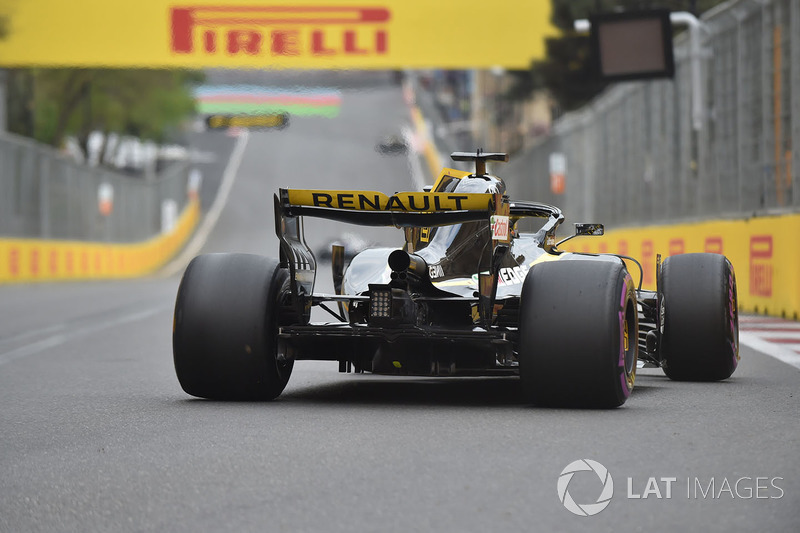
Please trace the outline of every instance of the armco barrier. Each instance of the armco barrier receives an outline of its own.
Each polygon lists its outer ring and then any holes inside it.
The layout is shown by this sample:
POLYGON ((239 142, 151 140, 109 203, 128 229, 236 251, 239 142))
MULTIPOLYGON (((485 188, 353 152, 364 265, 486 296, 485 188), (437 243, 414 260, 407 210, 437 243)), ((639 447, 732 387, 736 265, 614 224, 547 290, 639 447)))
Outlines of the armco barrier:
MULTIPOLYGON (((608 231, 604 237, 581 237, 567 243, 562 248, 569 251, 596 253, 609 252, 632 256, 641 262, 644 270, 644 288, 655 289, 656 259, 658 253, 663 258, 682 253, 705 252, 725 254, 734 266, 737 281, 740 310, 796 319, 800 316, 800 231, 800 214, 778 216, 766 216, 743 220, 715 221, 608 231)), ((633 265, 628 265, 635 279, 638 269, 633 265)))
POLYGON ((80 280, 93 279, 128 278, 152 273, 162 266, 179 251, 191 235, 198 222, 200 214, 199 199, 193 198, 189 202, 171 231, 142 242, 126 244, 119 244, 33 239, 0 239, 0 283, 80 280))

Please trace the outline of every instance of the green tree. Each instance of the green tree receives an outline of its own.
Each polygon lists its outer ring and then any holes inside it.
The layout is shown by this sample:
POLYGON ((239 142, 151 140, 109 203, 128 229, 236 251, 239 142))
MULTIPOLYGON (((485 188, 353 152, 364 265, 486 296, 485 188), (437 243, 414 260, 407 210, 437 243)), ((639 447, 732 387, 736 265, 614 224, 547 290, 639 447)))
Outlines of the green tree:
POLYGON ((96 130, 133 135, 162 142, 169 131, 195 111, 190 84, 202 81, 202 74, 190 71, 127 69, 103 69, 60 68, 56 69, 35 69, 31 71, 33 91, 32 105, 33 113, 33 135, 37 140, 59 147, 67 135, 75 135, 83 146, 91 131, 96 130))

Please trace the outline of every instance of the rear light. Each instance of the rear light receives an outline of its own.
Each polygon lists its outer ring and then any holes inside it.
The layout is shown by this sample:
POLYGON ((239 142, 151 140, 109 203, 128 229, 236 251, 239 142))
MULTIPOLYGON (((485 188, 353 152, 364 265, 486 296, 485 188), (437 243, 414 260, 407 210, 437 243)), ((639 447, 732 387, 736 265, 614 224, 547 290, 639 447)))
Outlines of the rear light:
POLYGON ((370 319, 389 319, 392 315, 392 288, 388 285, 370 285, 370 319))

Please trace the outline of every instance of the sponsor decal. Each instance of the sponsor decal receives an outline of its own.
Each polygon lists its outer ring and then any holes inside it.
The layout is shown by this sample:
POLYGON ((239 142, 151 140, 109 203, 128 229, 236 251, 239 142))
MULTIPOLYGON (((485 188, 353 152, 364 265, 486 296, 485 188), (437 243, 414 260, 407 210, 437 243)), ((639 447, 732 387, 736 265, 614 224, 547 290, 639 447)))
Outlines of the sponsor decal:
POLYGON ((20 273, 20 251, 16 248, 12 248, 9 252, 9 258, 8 262, 9 266, 9 271, 12 276, 18 276, 20 273))
POLYGON ((722 237, 718 236, 714 236, 712 237, 706 237, 704 244, 704 252, 708 253, 723 254, 723 241, 722 237))
MULTIPOLYGON (((513 285, 520 284, 524 282, 527 274, 530 269, 529 265, 523 264, 513 267, 507 267, 501 268, 498 272, 498 286, 513 285)), ((477 284, 478 280, 478 274, 474 274, 472 277, 473 281, 477 284)))
POLYGON ((435 279, 443 277, 444 275, 443 269, 441 265, 430 265, 429 268, 429 276, 431 279, 435 279))
POLYGON ((509 241, 509 230, 510 220, 508 216, 492 215, 490 221, 493 240, 505 241, 509 241))
POLYGON ((513 267, 505 267, 500 269, 498 274, 499 285, 511 285, 523 283, 529 268, 526 264, 513 267))
POLYGON ((671 239, 669 242, 669 246, 668 248, 670 256, 679 255, 685 253, 685 241, 681 238, 676 239, 671 239))
POLYGON ((38 248, 34 248, 30 254, 30 263, 29 267, 31 274, 35 277, 39 277, 40 265, 40 252, 38 248))
POLYGON ((48 264, 49 268, 49 274, 54 275, 58 273, 58 251, 54 249, 49 251, 49 260, 48 264))
POLYGON ((750 240, 750 295, 761 297, 772 297, 773 271, 772 259, 773 255, 773 239, 772 235, 761 235, 757 236, 752 236, 750 240))
POLYGON ((230 56, 243 55, 277 57, 281 56, 292 57, 304 56, 321 57, 354 56, 379 56, 387 54, 389 47, 389 33, 387 24, 391 18, 391 11, 385 7, 347 6, 306 6, 284 5, 238 6, 221 5, 217 6, 178 6, 170 8, 171 51, 176 54, 192 54, 205 56, 224 55, 230 56))
POLYGON ((473 210, 488 210, 492 195, 488 194, 461 194, 412 192, 398 193, 390 197, 380 192, 362 191, 348 191, 344 192, 332 191, 298 190, 288 190, 289 204, 295 205, 355 210, 372 211, 431 212, 473 210))
POLYGON ((629 349, 629 330, 628 321, 623 321, 623 349, 626 353, 629 349))

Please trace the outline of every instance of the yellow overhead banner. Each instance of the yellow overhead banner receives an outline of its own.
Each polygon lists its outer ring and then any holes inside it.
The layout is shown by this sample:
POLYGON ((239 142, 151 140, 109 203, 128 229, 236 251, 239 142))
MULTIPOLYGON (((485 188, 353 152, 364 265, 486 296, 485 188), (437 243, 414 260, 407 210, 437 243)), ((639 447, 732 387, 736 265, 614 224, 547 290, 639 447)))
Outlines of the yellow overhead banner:
POLYGON ((488 3, 482 0, 237 0, 233 1, 103 0, 0 0, 0 66, 57 66, 195 68, 201 67, 322 69, 385 68, 527 68, 532 60, 544 57, 544 39, 557 33, 550 23, 551 0, 498 0, 488 3))

